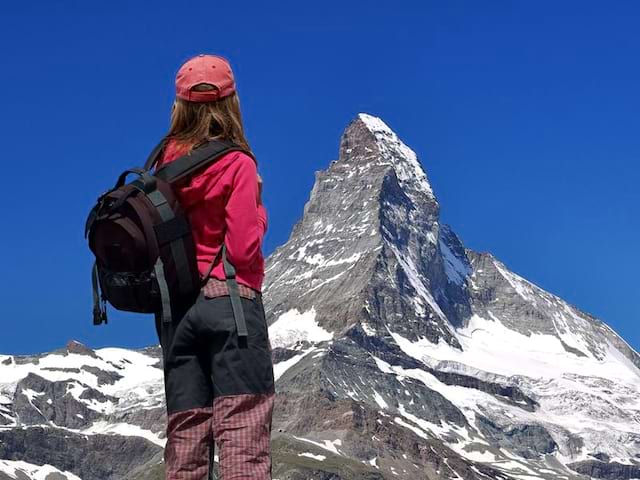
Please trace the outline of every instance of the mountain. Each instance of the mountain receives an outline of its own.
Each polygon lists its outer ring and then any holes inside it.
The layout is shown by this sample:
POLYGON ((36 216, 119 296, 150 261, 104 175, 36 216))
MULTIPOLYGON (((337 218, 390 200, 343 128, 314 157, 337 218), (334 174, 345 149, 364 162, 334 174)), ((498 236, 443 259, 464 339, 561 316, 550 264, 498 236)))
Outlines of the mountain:
POLYGON ((281 466, 279 472, 300 472, 279 478, 331 478, 329 471, 343 478, 549 479, 596 478, 619 479, 640 477, 640 356, 605 324, 514 273, 492 255, 467 250, 451 228, 440 222, 439 203, 416 154, 380 119, 361 113, 346 129, 340 143, 339 158, 318 174, 302 218, 295 226, 287 243, 277 249, 267 261, 265 299, 276 363, 280 396, 275 441, 326 459, 290 456, 290 467, 281 466), (350 474, 358 463, 366 468, 366 473, 350 474))
POLYGON ((0 356, 0 460, 0 479, 39 480, 115 479, 136 478, 130 476, 138 467, 152 468, 161 462, 164 439, 165 417, 160 348, 156 346, 136 351, 116 348, 91 349, 77 342, 70 341, 65 348, 41 355, 23 356, 0 356))
MULTIPOLYGON (((429 479, 499 480, 640 478, 640 356, 604 323, 514 273, 492 255, 468 250, 450 227, 440 222, 439 204, 425 172, 415 153, 379 118, 360 113, 348 126, 341 137, 338 159, 318 173, 302 217, 292 230, 289 240, 267 258, 264 297, 276 371, 278 396, 273 428, 274 478, 282 480, 429 479)), ((72 340, 65 348, 36 356, 0 356, 0 479, 32 480, 161 480, 165 419, 160 350, 157 346, 136 350, 109 348, 93 350, 72 340)))

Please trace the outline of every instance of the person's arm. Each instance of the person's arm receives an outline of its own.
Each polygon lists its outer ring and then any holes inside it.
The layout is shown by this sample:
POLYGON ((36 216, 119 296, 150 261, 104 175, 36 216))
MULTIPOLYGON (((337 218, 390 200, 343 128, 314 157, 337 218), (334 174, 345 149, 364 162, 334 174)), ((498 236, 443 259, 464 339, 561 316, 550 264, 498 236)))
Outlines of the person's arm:
POLYGON ((234 162, 235 172, 232 183, 232 188, 225 208, 226 224, 227 228, 225 238, 225 243, 227 247, 228 259, 236 268, 249 266, 255 261, 261 250, 262 241, 267 228, 267 211, 259 200, 257 169, 254 160, 242 152, 234 162))

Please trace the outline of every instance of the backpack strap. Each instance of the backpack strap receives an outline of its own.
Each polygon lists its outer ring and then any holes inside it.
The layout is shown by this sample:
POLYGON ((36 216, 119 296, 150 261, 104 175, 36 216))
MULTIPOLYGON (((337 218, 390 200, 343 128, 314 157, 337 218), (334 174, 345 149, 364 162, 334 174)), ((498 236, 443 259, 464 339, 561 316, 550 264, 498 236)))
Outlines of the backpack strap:
POLYGON ((202 279, 201 280, 201 288, 205 285, 210 277, 210 274, 220 258, 223 252, 223 248, 224 244, 223 242, 221 247, 218 251, 216 255, 210 264, 206 273, 202 279))
POLYGON ((241 301, 239 294, 239 288, 236 279, 236 272, 234 266, 227 260, 226 251, 226 247, 223 242, 222 247, 223 252, 222 256, 226 282, 228 287, 233 313, 235 319, 238 337, 247 337, 248 333, 241 301))
POLYGON ((171 323, 172 319, 170 296, 169 289, 166 281, 163 262, 159 256, 154 266, 154 270, 159 289, 162 308, 161 314, 163 323, 171 323))
POLYGON ((228 261, 226 253, 226 246, 224 241, 221 246, 209 267, 202 281, 202 287, 206 283, 210 276, 210 274, 220 257, 222 258, 226 284, 228 288, 238 335, 240 337, 247 337, 248 333, 242 304, 239 293, 239 287, 236 278, 236 271, 233 265, 228 261))
POLYGON ((103 323, 107 323, 106 303, 100 292, 97 265, 97 261, 94 261, 92 269, 92 283, 93 305, 93 325, 99 325, 103 323))
POLYGON ((197 286, 192 284, 192 280, 184 242, 184 234, 189 231, 188 225, 183 222, 178 222, 176 217, 166 198, 161 191, 157 189, 147 194, 147 198, 151 201, 162 219, 162 223, 153 227, 157 239, 160 244, 169 243, 172 255, 174 260, 180 291, 185 294, 193 290, 197 286))
POLYGON ((144 165, 144 170, 149 171, 157 162, 164 150, 167 140, 165 136, 154 148, 151 152, 146 161, 144 165))
POLYGON ((232 151, 242 151, 253 157, 252 154, 241 147, 229 141, 217 140, 211 140, 202 146, 195 149, 189 154, 182 156, 159 168, 154 175, 159 178, 169 183, 174 183, 192 174, 200 168, 217 160, 225 154, 232 151))

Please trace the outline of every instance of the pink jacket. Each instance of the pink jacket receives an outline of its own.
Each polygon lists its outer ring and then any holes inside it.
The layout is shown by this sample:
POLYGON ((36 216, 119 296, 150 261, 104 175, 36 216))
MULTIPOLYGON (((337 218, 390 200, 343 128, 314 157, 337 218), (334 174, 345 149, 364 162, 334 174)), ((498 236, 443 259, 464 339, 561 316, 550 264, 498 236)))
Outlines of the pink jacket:
MULTIPOLYGON (((265 207, 258 203, 257 167, 253 159, 243 152, 230 152, 192 177, 187 181, 174 188, 181 204, 185 209, 192 228, 199 270, 203 276, 221 246, 223 238, 227 248, 227 258, 236 267, 237 281, 261 292, 264 275, 264 260, 262 252, 262 241, 267 228, 267 215, 265 207)), ((156 168, 175 159, 184 154, 184 150, 178 149, 174 141, 169 141, 165 149, 164 156, 160 159, 156 168)), ((221 279, 225 279, 222 262, 220 261, 212 271, 211 276, 221 279)))

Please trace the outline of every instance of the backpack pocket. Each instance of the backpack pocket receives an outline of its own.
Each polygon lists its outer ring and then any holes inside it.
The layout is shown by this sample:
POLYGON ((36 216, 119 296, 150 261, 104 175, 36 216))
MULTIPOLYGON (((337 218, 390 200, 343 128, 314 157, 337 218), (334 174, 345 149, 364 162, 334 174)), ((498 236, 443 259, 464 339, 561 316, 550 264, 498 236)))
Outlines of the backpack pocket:
POLYGON ((119 310, 141 313, 153 313, 161 310, 160 295, 153 271, 132 272, 115 272, 104 269, 101 269, 102 273, 101 278, 101 287, 112 306, 119 310))

